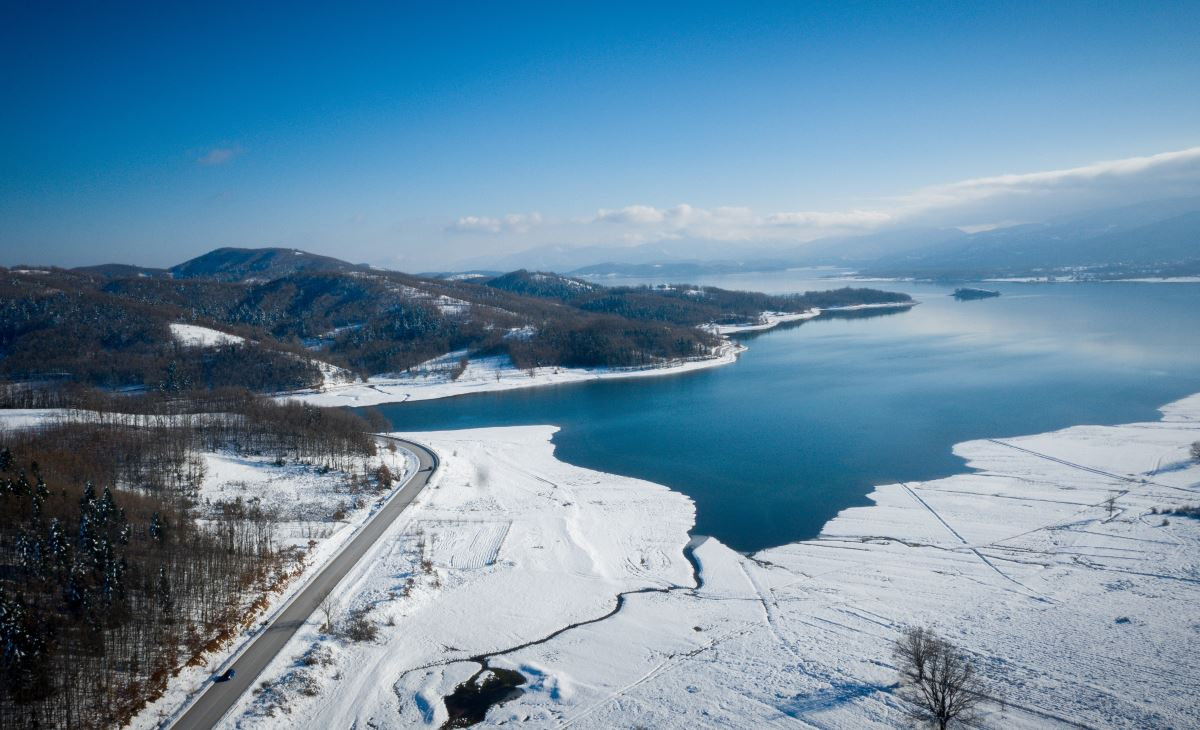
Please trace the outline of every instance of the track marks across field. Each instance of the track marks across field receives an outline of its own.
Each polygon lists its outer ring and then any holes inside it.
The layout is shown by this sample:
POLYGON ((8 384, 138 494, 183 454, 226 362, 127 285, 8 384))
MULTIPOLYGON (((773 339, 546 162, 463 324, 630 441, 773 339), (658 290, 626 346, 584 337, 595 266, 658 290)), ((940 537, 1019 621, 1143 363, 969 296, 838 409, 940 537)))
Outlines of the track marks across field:
POLYGON ((434 564, 444 567, 465 570, 485 568, 494 564, 511 526, 511 521, 432 520, 423 522, 421 528, 428 540, 426 548, 428 557, 434 564))

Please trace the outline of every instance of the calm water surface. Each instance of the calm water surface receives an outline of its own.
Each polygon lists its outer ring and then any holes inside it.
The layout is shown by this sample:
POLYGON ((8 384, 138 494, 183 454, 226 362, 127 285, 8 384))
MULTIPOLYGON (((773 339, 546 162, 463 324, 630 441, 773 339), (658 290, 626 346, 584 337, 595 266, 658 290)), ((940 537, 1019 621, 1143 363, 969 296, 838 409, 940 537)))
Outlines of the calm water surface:
MULTIPOLYGON (((750 551, 813 537, 842 508, 864 504, 872 485, 900 480, 925 480, 964 470, 950 448, 963 440, 1035 433, 1083 423, 1108 424, 1158 419, 1157 407, 1200 390, 1200 284, 997 284, 1001 298, 959 303, 948 296, 952 286, 883 281, 870 286, 908 292, 922 304, 900 314, 827 318, 743 338, 749 349, 735 365, 675 376, 557 386, 380 407, 398 430, 417 431, 550 423, 563 427, 555 438, 556 457, 577 465, 656 481, 691 496, 697 504, 696 534, 713 535, 737 550, 750 551)), ((709 278, 701 283, 772 292, 834 288, 844 281, 812 281, 809 273, 709 278)))

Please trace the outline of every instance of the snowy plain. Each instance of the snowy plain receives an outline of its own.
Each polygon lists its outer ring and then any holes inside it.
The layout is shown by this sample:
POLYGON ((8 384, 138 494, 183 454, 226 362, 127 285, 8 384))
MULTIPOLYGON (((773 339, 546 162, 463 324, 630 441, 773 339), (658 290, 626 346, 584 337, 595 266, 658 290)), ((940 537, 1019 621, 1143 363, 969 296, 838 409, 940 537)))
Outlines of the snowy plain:
POLYGON ((262 691, 244 699, 224 723, 231 727, 438 727, 447 717, 442 699, 483 665, 518 670, 527 680, 521 696, 491 709, 485 723, 556 727, 908 727, 889 647, 904 625, 932 626, 970 653, 1002 703, 989 703, 980 727, 1193 727, 1200 724, 1200 659, 1193 650, 1200 628, 1200 519, 1167 513, 1200 503, 1200 466, 1189 458, 1188 445, 1200 439, 1200 395, 1167 405, 1161 421, 1113 426, 1081 426, 1035 436, 966 442, 954 448, 973 471, 936 481, 881 485, 869 495, 874 505, 844 510, 815 539, 741 556, 713 539, 689 537, 695 509, 688 498, 659 485, 571 466, 553 458, 552 427, 520 427, 405 435, 432 446, 443 459, 439 477, 339 589, 341 611, 368 607, 381 632, 375 642, 354 643, 322 635, 312 619, 267 671, 262 691))

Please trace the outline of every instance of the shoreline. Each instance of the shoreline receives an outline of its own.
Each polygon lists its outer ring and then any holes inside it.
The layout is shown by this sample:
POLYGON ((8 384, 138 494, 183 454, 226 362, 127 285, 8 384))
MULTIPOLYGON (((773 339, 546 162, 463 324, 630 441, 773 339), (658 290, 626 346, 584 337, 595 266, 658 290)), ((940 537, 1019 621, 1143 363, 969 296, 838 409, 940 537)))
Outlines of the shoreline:
MULTIPOLYGON (((415 514, 402 542, 430 539, 436 577, 416 598, 386 598, 397 564, 363 565, 347 599, 373 601, 399 620, 377 646, 336 645, 329 681, 315 700, 286 689, 300 670, 282 654, 270 692, 300 726, 361 723, 384 717, 413 725, 436 726, 446 719, 441 699, 479 669, 472 656, 526 677, 525 695, 494 707, 487 719, 604 728, 636 717, 661 727, 721 724, 791 725, 799 720, 846 727, 894 727, 906 722, 893 690, 890 644, 904 625, 932 625, 969 653, 992 680, 1009 688, 1006 706, 986 707, 983 727, 1184 725, 1200 693, 1186 678, 1200 676, 1200 662, 1187 651, 1192 631, 1183 620, 1200 590, 1191 557, 1200 546, 1200 522, 1163 512, 1200 502, 1200 465, 1187 459, 1187 445, 1200 438, 1200 394, 1162 406, 1160 421, 1110 426, 1078 426, 1039 435, 962 442, 954 447, 969 470, 940 480, 879 485, 868 495, 872 505, 842 510, 815 539, 740 555, 713 538, 697 539, 691 499, 660 485, 571 466, 553 458, 552 427, 510 427, 407 435, 437 448, 452 471, 415 514), (351 667, 384 683, 346 677, 351 667), (482 544, 489 557, 478 563, 471 555, 482 544), (696 587, 686 545, 700 571, 696 587)), ((241 725, 272 727, 255 698, 243 698, 241 725)))
POLYGON ((773 329, 783 324, 815 319, 827 313, 876 309, 910 309, 918 301, 855 305, 808 310, 801 313, 763 312, 759 323, 739 325, 706 325, 725 340, 713 356, 694 360, 676 360, 659 365, 624 369, 549 367, 534 368, 530 371, 517 369, 504 357, 493 356, 469 360, 467 369, 455 380, 448 375, 466 351, 453 352, 423 363, 412 376, 372 376, 367 382, 343 383, 326 386, 320 390, 296 391, 275 395, 279 400, 295 400, 318 406, 341 407, 359 407, 440 399, 476 393, 487 393, 580 382, 674 375, 732 364, 748 347, 730 339, 729 335, 773 329))

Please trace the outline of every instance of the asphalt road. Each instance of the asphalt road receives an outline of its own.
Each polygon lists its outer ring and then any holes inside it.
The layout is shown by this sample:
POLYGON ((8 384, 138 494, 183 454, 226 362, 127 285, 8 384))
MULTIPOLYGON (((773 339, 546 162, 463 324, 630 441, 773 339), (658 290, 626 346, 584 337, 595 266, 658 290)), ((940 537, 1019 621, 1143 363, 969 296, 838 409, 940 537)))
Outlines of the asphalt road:
POLYGON ((216 725, 244 693, 248 692, 261 673, 325 598, 358 562, 367 551, 428 483, 438 465, 437 456, 419 444, 389 437, 384 437, 412 451, 418 457, 420 464, 417 472, 335 557, 265 629, 232 665, 236 675, 228 681, 214 683, 210 678, 206 690, 179 719, 169 726, 178 730, 208 730, 216 725))

